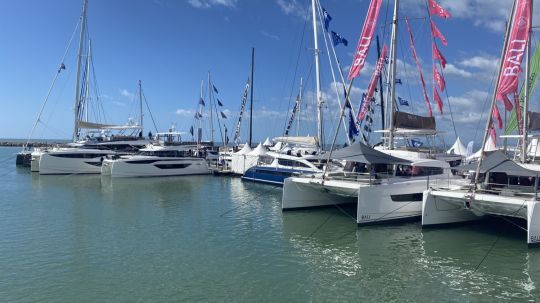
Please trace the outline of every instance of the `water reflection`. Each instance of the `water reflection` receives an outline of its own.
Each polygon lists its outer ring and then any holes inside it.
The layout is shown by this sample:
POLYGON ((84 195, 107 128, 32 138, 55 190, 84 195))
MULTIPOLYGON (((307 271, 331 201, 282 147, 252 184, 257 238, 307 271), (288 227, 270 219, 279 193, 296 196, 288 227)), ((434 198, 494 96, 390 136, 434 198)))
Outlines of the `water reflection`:
POLYGON ((457 291, 471 299, 479 299, 489 297, 500 299, 519 299, 536 300, 540 294, 536 286, 540 283, 540 251, 527 248, 524 233, 508 223, 498 220, 489 220, 485 222, 449 228, 422 230, 422 250, 417 259, 418 264, 432 279, 441 281, 449 289, 457 291))

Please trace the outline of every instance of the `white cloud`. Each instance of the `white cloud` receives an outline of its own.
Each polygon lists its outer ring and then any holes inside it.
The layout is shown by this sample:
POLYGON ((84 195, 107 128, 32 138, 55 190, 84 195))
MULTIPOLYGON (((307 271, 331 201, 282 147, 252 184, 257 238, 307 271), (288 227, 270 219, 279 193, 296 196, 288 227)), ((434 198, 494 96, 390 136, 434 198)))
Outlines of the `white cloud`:
MULTIPOLYGON (((475 26, 482 27, 498 32, 504 32, 506 20, 507 20, 511 11, 511 6, 513 1, 493 0, 440 0, 439 3, 451 13, 453 19, 462 19, 471 20, 475 26)), ((400 7, 408 13, 413 14, 426 14, 426 0, 401 0, 400 7)), ((537 20, 540 15, 540 10, 536 10, 534 15, 533 20, 537 20)), ((534 0, 534 6, 540 5, 540 0, 534 0)))
POLYGON ((196 8, 211 8, 209 7, 220 5, 226 7, 232 8, 236 7, 237 1, 238 0, 188 0, 189 4, 196 8))
POLYGON ((120 93, 121 95, 130 99, 133 99, 135 96, 135 94, 125 89, 120 89, 120 93))
POLYGON ((497 68, 498 60, 496 57, 488 56, 473 56, 475 57, 468 58, 461 61, 460 64, 461 65, 466 67, 477 68, 485 70, 490 70, 494 71, 497 68))
POLYGON ((181 117, 188 118, 193 118, 195 114, 195 111, 190 109, 177 109, 175 113, 179 116, 181 117))
POLYGON ((303 4, 306 3, 298 0, 277 0, 276 2, 284 13, 287 15, 291 15, 305 19, 309 18, 309 13, 308 8, 303 4))
POLYGON ((264 36, 271 39, 276 40, 280 40, 279 36, 272 34, 269 33, 263 30, 261 30, 260 33, 264 36))
POLYGON ((444 72, 446 75, 457 76, 464 78, 470 78, 474 75, 472 73, 463 69, 459 68, 458 67, 454 65, 449 63, 450 64, 447 64, 445 70, 444 68, 444 72))

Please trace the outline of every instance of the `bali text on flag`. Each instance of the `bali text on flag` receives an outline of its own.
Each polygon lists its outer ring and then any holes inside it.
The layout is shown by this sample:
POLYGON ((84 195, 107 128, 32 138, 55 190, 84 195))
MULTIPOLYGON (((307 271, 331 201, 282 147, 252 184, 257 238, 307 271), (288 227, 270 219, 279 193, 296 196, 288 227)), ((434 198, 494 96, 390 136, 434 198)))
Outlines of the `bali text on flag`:
POLYGON ((502 67, 502 71, 499 78, 499 84, 496 90, 497 100, 502 100, 507 111, 512 110, 513 106, 507 95, 512 94, 517 95, 517 92, 519 77, 521 70, 521 63, 526 50, 527 42, 529 38, 531 11, 531 0, 517 0, 516 4, 514 17, 512 21, 512 26, 505 53, 502 67))
POLYGON ((359 75, 364 66, 369 50, 375 29, 382 1, 383 0, 372 0, 370 4, 366 18, 353 60, 348 77, 348 80, 351 80, 359 75))

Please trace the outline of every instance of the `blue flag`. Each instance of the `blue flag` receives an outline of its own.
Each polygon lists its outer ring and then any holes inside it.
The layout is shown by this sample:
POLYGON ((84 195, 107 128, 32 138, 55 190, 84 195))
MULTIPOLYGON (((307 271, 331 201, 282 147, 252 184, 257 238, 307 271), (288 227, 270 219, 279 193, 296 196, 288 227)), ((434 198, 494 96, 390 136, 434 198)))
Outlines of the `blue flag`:
POLYGON ((349 109, 349 124, 348 135, 349 139, 352 139, 359 134, 359 132, 358 130, 351 111, 349 109))
POLYGON ((331 35, 334 47, 340 44, 345 44, 343 45, 348 46, 348 41, 343 37, 337 33, 333 31, 331 31, 331 35))
POLYGON ((221 112, 221 116, 223 119, 227 119, 227 117, 221 110, 220 114, 221 112))
POLYGON ((205 106, 205 101, 201 98, 200 97, 199 103, 200 105, 205 106))
POLYGON ((411 139, 411 141, 410 141, 412 146, 415 147, 421 147, 423 144, 424 143, 420 141, 415 139, 411 139))
POLYGON ((322 7, 323 12, 324 26, 326 31, 328 31, 330 20, 331 22, 332 18, 327 11, 323 8, 322 7))
POLYGON ((409 102, 407 100, 403 99, 402 98, 398 96, 398 100, 400 105, 405 106, 409 106, 409 102))
POLYGON ((219 106, 223 106, 222 102, 218 99, 217 100, 219 106))
POLYGON ((194 130, 192 125, 190 128, 190 133, 192 136, 192 138, 194 134, 194 130))
POLYGON ((216 92, 214 93, 219 93, 216 87, 213 85, 213 90, 216 92))

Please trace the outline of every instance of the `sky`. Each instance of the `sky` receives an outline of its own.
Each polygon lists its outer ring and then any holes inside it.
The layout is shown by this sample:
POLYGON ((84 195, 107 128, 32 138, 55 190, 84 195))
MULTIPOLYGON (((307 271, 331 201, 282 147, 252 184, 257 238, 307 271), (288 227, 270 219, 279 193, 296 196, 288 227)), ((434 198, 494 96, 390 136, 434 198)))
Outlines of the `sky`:
MULTIPOLYGON (((92 57, 101 103, 109 123, 121 124, 137 116, 137 88, 139 79, 158 131, 165 131, 172 125, 186 133, 193 124, 203 81, 203 97, 208 100, 207 80, 209 73, 223 106, 219 108, 228 118, 219 121, 220 126, 226 126, 232 140, 245 83, 250 74, 251 48, 255 47, 253 130, 254 143, 282 135, 303 76, 304 88, 298 135, 316 135, 316 112, 314 101, 313 35, 308 0, 88 0, 88 30, 92 43, 92 57)), ((81 14, 82 1, 70 0, 0 0, 0 105, 0 138, 26 138, 30 133, 81 14)), ((444 72, 448 91, 442 95, 445 113, 440 114, 431 100, 437 124, 448 146, 455 140, 453 121, 463 142, 480 141, 486 118, 487 104, 492 92, 492 83, 501 49, 505 23, 511 4, 511 0, 439 0, 440 4, 453 15, 449 20, 433 18, 448 41, 448 46, 438 45, 448 62, 444 72)), ((401 110, 427 116, 403 18, 407 16, 410 20, 417 51, 431 99, 432 75, 431 43, 425 0, 401 0, 398 42, 398 60, 397 77, 404 83, 396 86, 399 96, 408 100, 411 105, 401 110)), ((78 33, 63 60, 66 67, 58 77, 36 129, 32 134, 33 138, 71 138, 73 130, 73 110, 78 33)), ((335 49, 344 73, 348 72, 369 4, 369 0, 319 0, 332 17, 330 27, 349 41, 348 46, 340 45, 335 49)), ((330 142, 337 126, 339 107, 329 63, 328 53, 321 34, 319 39, 326 142, 330 142)), ((374 43, 370 50, 366 67, 352 85, 352 103, 358 105, 361 92, 366 91, 376 60, 376 48, 374 43)), ((377 31, 382 43, 388 43, 392 4, 383 0, 377 31)), ((210 137, 207 100, 204 114, 205 128, 203 132, 206 139, 210 137)), ((145 131, 156 132, 149 114, 145 111, 145 131)), ((242 123, 241 140, 247 140, 247 125, 242 123)), ((216 121, 214 137, 221 137, 216 121)), ((345 135, 340 133, 337 141, 345 141, 345 135)), ((380 122, 376 119, 375 128, 379 128, 380 122)), ((296 124, 291 133, 297 134, 296 124)))

